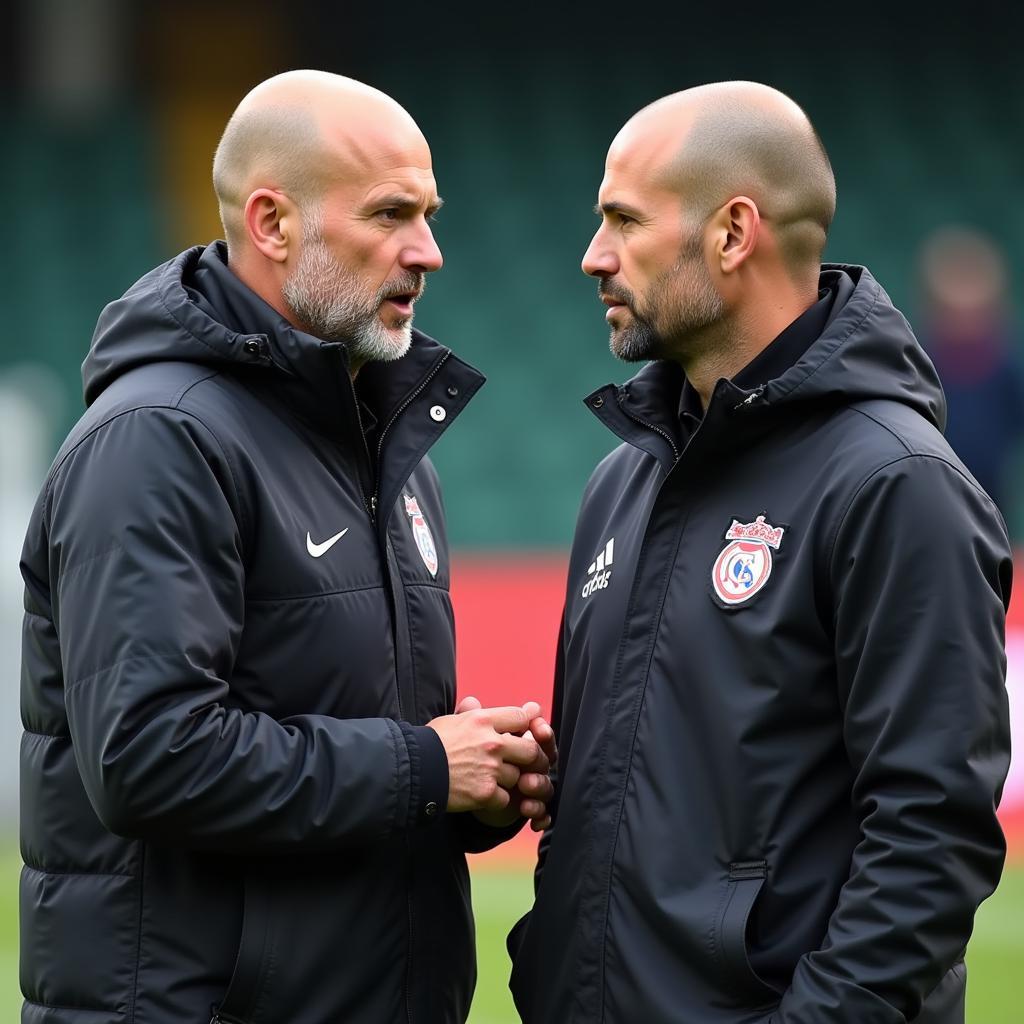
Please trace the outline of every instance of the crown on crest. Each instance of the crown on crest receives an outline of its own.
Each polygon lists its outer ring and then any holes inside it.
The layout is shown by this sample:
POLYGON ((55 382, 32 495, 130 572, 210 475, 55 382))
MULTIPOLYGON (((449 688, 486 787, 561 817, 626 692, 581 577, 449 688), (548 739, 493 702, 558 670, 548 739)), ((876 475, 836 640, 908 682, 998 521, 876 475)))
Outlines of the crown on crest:
POLYGON ((742 524, 735 518, 726 534, 726 540, 732 540, 737 539, 759 541, 778 550, 785 530, 783 527, 774 527, 765 521, 765 515, 758 515, 753 523, 742 524))

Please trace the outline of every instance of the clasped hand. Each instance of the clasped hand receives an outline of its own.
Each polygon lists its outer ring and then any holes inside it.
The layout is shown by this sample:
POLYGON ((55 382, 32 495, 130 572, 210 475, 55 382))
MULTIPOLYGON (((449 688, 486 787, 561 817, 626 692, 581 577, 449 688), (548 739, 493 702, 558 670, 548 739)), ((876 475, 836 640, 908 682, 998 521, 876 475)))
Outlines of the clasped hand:
POLYGON ((466 697, 458 705, 455 714, 440 717, 428 723, 440 737, 448 759, 449 775, 448 812, 472 811, 483 823, 496 827, 510 825, 521 816, 530 819, 532 829, 539 831, 551 824, 547 807, 553 795, 553 787, 548 774, 557 757, 553 729, 540 714, 540 705, 531 701, 521 707, 483 708, 475 697, 466 697))

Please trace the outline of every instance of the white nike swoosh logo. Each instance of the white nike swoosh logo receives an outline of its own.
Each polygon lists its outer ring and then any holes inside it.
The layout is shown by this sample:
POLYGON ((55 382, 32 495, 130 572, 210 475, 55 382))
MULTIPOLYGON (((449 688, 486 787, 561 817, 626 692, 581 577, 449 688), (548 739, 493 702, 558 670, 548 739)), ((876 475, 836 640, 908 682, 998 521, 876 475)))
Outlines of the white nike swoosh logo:
POLYGON ((315 558, 319 558, 324 554, 340 539, 348 532, 348 527, 323 542, 318 544, 313 542, 309 533, 307 531, 306 544, 309 555, 315 558))

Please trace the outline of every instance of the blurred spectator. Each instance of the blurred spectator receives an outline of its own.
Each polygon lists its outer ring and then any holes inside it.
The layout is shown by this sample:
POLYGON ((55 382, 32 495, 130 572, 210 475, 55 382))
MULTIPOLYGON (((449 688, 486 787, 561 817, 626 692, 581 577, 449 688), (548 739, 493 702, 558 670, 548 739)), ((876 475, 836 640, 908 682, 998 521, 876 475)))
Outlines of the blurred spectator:
POLYGON ((925 303, 921 320, 923 338, 939 373, 948 400, 947 440, 1002 511, 1013 530, 1011 508, 1017 498, 1008 475, 1014 450, 1024 431, 1024 377, 1009 308, 1007 270, 1003 254, 989 238, 974 230, 961 227, 943 227, 929 236, 921 250, 921 274, 925 303))

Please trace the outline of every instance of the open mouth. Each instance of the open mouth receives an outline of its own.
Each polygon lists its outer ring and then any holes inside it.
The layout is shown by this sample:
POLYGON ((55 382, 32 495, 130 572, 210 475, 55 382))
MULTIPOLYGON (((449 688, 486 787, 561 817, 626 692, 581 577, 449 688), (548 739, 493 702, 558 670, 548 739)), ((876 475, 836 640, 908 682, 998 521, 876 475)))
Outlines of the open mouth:
POLYGON ((402 316, 411 316, 413 312, 413 306, 418 296, 416 292, 411 292, 386 297, 385 301, 391 304, 402 316))

